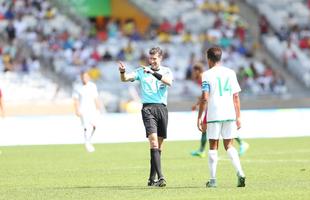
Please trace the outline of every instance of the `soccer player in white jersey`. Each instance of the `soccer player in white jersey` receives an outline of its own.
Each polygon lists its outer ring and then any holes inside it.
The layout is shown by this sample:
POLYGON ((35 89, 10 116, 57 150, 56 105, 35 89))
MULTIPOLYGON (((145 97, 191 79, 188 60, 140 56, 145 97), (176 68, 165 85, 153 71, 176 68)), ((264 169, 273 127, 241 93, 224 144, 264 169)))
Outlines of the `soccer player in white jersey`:
POLYGON ((92 137, 96 129, 96 126, 99 115, 100 106, 98 97, 98 93, 96 85, 92 82, 91 83, 90 78, 87 72, 83 71, 80 75, 81 80, 82 84, 81 84, 76 87, 75 87, 73 96, 74 102, 75 114, 79 117, 80 117, 84 132, 85 143, 85 147, 88 152, 93 152, 96 150, 95 149, 91 142, 92 137))
POLYGON ((236 170, 238 179, 237 187, 245 187, 245 175, 242 169, 239 157, 237 150, 233 146, 233 139, 238 136, 237 130, 241 128, 240 107, 240 102, 238 94, 241 90, 236 77, 236 73, 232 70, 221 65, 222 49, 216 46, 208 49, 207 54, 208 64, 210 69, 203 73, 202 78, 202 95, 199 110, 197 124, 199 130, 202 130, 203 114, 206 109, 207 104, 208 105, 207 120, 208 125, 207 128, 209 144, 209 151, 208 155, 210 174, 210 179, 206 184, 207 187, 216 187, 216 173, 218 158, 218 146, 220 137, 223 137, 224 147, 236 170))

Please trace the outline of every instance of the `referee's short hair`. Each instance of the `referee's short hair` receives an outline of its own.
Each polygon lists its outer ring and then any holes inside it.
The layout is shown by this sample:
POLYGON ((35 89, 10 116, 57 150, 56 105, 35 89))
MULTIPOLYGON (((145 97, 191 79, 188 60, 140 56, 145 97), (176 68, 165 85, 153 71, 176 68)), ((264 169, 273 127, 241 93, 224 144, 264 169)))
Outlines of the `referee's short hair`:
POLYGON ((207 58, 213 62, 215 63, 220 61, 221 60, 222 52, 221 48, 219 46, 215 46, 210 48, 207 50, 207 58))
POLYGON ((159 47, 154 47, 150 49, 149 54, 152 55, 158 54, 158 56, 162 57, 163 55, 163 50, 159 47))

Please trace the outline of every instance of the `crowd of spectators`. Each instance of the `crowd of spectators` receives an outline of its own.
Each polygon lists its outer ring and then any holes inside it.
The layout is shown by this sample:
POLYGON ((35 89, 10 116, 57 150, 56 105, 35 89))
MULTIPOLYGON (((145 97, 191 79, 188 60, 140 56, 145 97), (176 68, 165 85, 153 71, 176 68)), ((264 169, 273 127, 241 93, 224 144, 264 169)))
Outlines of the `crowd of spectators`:
MULTIPOLYGON (((207 66, 204 54, 206 49, 212 45, 216 44, 222 47, 224 51, 222 63, 238 72, 240 80, 250 94, 282 93, 277 88, 278 84, 286 85, 283 78, 274 73, 270 73, 269 65, 262 61, 255 59, 253 49, 253 42, 248 31, 248 24, 239 16, 239 8, 233 0, 218 1, 214 0, 197 1, 190 2, 182 0, 177 0, 178 4, 190 4, 187 12, 199 13, 203 16, 208 15, 209 25, 202 30, 190 29, 193 25, 180 13, 174 17, 162 17, 162 21, 158 24, 152 24, 146 32, 142 33, 138 31, 136 22, 131 19, 124 21, 106 18, 104 24, 100 26, 93 25, 93 30, 84 30, 56 8, 49 0, 14 0, 12 1, 2 1, 0 8, 0 27, 7 40, 6 44, 0 45, 0 54, 2 58, 0 64, 0 69, 5 72, 12 71, 27 73, 38 71, 41 67, 39 60, 48 60, 51 67, 57 74, 61 74, 73 81, 81 70, 89 70, 92 78, 102 84, 106 81, 114 81, 118 78, 115 61, 122 60, 126 62, 133 68, 141 64, 147 64, 146 57, 148 48, 155 45, 161 45, 166 50, 164 64, 172 68, 177 83, 181 84, 186 80, 190 81, 193 65, 199 61, 207 66), (24 43, 29 51, 26 57, 18 57, 19 43, 24 43)), ((157 5, 169 6, 169 4, 159 3, 157 5)), ((178 95, 186 90, 181 88, 178 95)))
POLYGON ((310 11, 309 6, 310 4, 308 0, 294 0, 272 1, 263 0, 262 2, 258 3, 253 0, 247 0, 248 3, 258 10, 260 15, 259 22, 259 27, 261 40, 270 52, 283 66, 293 74, 307 86, 310 87, 310 34, 310 11))
MULTIPOLYGON (((41 59, 40 57, 41 49, 37 49, 37 52, 33 51, 36 49, 36 42, 40 42, 44 43, 44 35, 47 35, 51 33, 52 26, 50 22, 54 19, 57 14, 57 9, 51 6, 51 5, 48 1, 40 0, 5 0, 0 2, 0 84, 7 101, 12 102, 54 99, 55 93, 59 87, 58 84, 41 74, 42 66, 41 59)), ((63 97, 63 91, 58 91, 63 97)))

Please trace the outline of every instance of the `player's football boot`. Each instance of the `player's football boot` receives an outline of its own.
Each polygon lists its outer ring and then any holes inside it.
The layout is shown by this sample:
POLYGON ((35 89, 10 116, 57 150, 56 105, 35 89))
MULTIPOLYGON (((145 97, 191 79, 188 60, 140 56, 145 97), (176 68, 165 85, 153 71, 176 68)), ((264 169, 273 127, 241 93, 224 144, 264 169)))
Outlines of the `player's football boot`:
POLYGON ((242 142, 242 143, 239 148, 239 155, 241 156, 245 154, 245 153, 249 148, 249 144, 245 142, 242 142))
POLYGON ((209 188, 216 188, 217 187, 216 180, 217 179, 211 179, 206 183, 206 187, 209 188))
POLYGON ((196 151, 192 151, 191 154, 193 156, 202 158, 205 157, 205 152, 203 151, 198 150, 196 151))
POLYGON ((237 187, 245 187, 245 180, 246 178, 239 175, 236 176, 238 176, 238 180, 237 187))
POLYGON ((153 180, 149 179, 147 185, 148 186, 155 186, 156 182, 157 181, 153 180))
POLYGON ((90 143, 88 142, 86 142, 85 145, 86 150, 91 153, 92 152, 96 151, 95 150, 94 146, 90 143))
POLYGON ((160 178, 157 182, 156 180, 155 186, 160 187, 165 187, 166 186, 166 182, 164 178, 160 178))

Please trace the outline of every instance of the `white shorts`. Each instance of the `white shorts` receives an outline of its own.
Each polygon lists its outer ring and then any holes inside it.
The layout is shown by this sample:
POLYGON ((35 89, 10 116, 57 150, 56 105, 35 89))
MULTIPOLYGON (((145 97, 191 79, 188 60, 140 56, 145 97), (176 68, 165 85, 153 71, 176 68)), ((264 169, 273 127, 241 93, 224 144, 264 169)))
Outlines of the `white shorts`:
POLYGON ((208 123, 207 127, 207 131, 208 139, 212 139, 217 140, 221 137, 224 139, 233 139, 238 137, 238 135, 236 123, 235 121, 231 121, 229 122, 224 122, 208 123))
POLYGON ((84 129, 85 127, 86 129, 90 127, 97 126, 99 118, 99 113, 97 112, 93 113, 82 114, 81 119, 81 123, 84 129))

